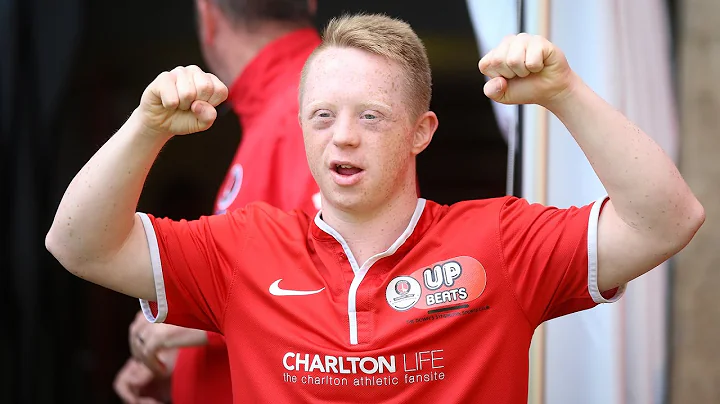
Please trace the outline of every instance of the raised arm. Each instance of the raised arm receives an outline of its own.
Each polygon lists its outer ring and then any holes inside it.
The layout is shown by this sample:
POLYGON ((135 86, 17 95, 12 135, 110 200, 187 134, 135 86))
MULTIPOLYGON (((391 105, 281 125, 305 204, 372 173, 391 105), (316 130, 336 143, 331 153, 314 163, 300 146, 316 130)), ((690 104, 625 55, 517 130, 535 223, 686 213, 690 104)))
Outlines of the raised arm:
POLYGON ((227 98, 228 90, 214 75, 206 73, 195 66, 177 68, 159 75, 144 91, 140 104, 120 130, 104 144, 73 179, 63 197, 45 241, 47 248, 65 268, 75 275, 94 283, 131 296, 148 300, 156 300, 156 294, 149 250, 143 226, 135 211, 146 177, 161 148, 172 136, 197 132, 209 129, 216 117, 215 107, 227 98))
POLYGON ((551 43, 542 37, 520 34, 506 39, 479 62, 481 72, 492 78, 485 86, 485 95, 499 102, 509 104, 540 104, 556 115, 568 129, 582 149, 605 188, 610 199, 603 208, 598 227, 598 285, 601 291, 607 291, 640 276, 674 255, 687 245, 704 221, 704 210, 683 179, 672 161, 654 141, 625 117, 597 95, 571 70, 563 53, 551 43))

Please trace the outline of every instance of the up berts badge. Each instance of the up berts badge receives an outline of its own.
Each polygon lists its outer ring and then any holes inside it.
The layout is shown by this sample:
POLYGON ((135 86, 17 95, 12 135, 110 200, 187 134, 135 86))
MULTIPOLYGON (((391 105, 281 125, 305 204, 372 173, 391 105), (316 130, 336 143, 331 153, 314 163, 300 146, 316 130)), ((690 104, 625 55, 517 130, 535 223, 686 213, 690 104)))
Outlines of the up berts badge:
POLYGON ((386 298, 389 305, 394 309, 400 311, 405 311, 411 308, 424 309, 434 309, 449 306, 453 306, 477 299, 484 291, 486 284, 486 273, 484 267, 476 259, 466 256, 462 256, 439 262, 418 270, 409 275, 400 276, 393 279, 386 288, 386 298))

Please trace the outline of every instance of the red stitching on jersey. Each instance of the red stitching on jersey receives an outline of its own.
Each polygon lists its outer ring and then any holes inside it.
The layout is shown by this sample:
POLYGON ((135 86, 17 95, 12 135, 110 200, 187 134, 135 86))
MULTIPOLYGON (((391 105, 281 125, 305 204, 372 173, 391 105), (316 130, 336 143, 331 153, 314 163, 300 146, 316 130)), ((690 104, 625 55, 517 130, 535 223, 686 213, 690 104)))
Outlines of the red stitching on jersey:
POLYGON ((501 222, 501 216, 505 207, 511 202, 519 202, 519 198, 515 197, 508 197, 501 207, 498 212, 497 228, 498 234, 498 241, 502 271, 514 299, 518 307, 528 323, 531 333, 534 332, 535 327, 533 325, 528 315, 520 302, 515 290, 507 267, 503 245, 503 236, 501 222))
MULTIPOLYGON (((238 253, 233 255, 239 258, 235 258, 232 272, 231 276, 231 280, 223 311, 221 320, 222 324, 222 330, 224 336, 224 326, 226 318, 230 300, 234 294, 236 282, 238 277, 236 272, 239 270, 242 253, 245 249, 252 235, 247 231, 247 226, 242 226, 246 228, 245 229, 244 241, 243 245, 238 247, 238 253)), ((231 213, 225 213, 226 217, 232 217, 234 220, 234 215, 231 213)), ((250 222, 247 217, 247 210, 243 209, 246 215, 246 223, 250 222)))

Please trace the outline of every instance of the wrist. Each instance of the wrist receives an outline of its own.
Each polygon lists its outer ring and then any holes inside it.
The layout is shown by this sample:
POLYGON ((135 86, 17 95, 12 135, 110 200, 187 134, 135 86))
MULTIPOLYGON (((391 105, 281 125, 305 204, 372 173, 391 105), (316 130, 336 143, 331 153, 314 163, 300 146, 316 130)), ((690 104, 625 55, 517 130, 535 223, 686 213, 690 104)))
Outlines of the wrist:
POLYGON ((583 80, 572 71, 571 70, 567 86, 561 91, 546 102, 542 106, 555 115, 561 117, 578 105, 583 96, 582 94, 587 88, 586 84, 582 81, 583 80))
POLYGON ((136 108, 128 119, 126 123, 130 133, 134 134, 136 137, 150 141, 154 143, 163 144, 170 140, 174 135, 171 133, 161 131, 152 128, 146 124, 143 118, 142 113, 139 108, 136 108))
POLYGON ((207 345, 208 341, 207 332, 203 330, 184 328, 176 326, 172 326, 168 335, 165 339, 165 348, 177 348, 207 345))

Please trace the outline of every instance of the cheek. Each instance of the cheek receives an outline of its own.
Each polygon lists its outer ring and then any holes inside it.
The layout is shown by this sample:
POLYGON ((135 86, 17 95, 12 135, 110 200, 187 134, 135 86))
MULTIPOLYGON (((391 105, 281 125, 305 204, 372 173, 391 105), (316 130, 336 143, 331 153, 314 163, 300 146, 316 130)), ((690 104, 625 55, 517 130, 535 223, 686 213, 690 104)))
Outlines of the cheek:
POLYGON ((315 165, 320 163, 322 158, 323 149, 324 149, 322 142, 318 136, 314 136, 311 134, 307 136, 304 136, 304 145, 308 160, 311 165, 315 165))
POLYGON ((376 155, 380 158, 379 162, 385 172, 396 172, 401 169, 406 163, 410 151, 410 147, 405 138, 400 134, 393 135, 386 143, 385 141, 382 147, 377 151, 376 155))

